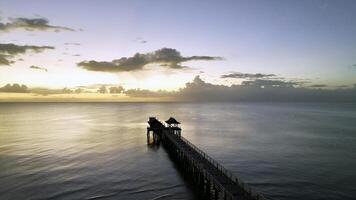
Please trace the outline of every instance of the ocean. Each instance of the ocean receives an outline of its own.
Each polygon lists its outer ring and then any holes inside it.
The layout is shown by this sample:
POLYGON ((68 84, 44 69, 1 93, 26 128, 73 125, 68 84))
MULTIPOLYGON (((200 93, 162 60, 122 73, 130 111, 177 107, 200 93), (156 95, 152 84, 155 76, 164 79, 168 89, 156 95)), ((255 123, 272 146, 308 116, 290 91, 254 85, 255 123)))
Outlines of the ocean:
POLYGON ((147 146, 146 131, 148 117, 155 116, 163 121, 172 116, 182 123, 182 135, 222 164, 249 185, 269 199, 294 200, 306 199, 311 200, 324 199, 347 200, 356 199, 356 104, 327 103, 149 103, 0 103, 0 200, 7 200, 111 199, 126 199, 130 200, 149 199, 153 200, 164 199, 200 199, 191 184, 179 171, 166 152, 163 147, 147 146))

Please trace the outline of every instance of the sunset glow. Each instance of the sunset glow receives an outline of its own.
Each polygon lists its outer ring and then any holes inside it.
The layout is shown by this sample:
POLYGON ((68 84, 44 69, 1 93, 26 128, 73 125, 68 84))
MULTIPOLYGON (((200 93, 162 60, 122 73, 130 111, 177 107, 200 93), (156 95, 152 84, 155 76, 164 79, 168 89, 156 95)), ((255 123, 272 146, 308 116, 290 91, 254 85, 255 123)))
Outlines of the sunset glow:
MULTIPOLYGON (((183 89, 197 76, 206 83, 225 86, 253 84, 263 88, 270 86, 288 86, 311 89, 334 90, 354 88, 356 73, 355 61, 356 48, 352 42, 356 31, 354 21, 348 20, 354 17, 354 3, 339 4, 335 2, 318 1, 270 3, 265 2, 253 3, 238 1, 231 4, 213 4, 201 5, 193 2, 189 8, 182 7, 182 3, 168 4, 164 2, 101 2, 100 6, 93 2, 77 1, 68 3, 60 2, 33 1, 30 8, 19 1, 0 1, 0 88, 8 84, 24 84, 36 99, 38 88, 57 91, 67 89, 81 93, 95 93, 103 100, 107 96, 95 92, 101 87, 123 87, 122 96, 132 97, 138 94, 128 95, 127 90, 176 91, 183 89), (214 12, 222 9, 225 12, 214 12), (71 9, 66 8, 70 3, 71 9), (195 12, 202 9, 201 13, 195 12)), ((7 92, 12 90, 2 88, 0 92, 7 92)), ((1 94, 4 99, 9 94, 1 94)), ((159 94, 150 93, 153 97, 159 94)), ((60 95, 71 97, 64 93, 60 95)), ((80 94, 75 98, 82 98, 80 94)))

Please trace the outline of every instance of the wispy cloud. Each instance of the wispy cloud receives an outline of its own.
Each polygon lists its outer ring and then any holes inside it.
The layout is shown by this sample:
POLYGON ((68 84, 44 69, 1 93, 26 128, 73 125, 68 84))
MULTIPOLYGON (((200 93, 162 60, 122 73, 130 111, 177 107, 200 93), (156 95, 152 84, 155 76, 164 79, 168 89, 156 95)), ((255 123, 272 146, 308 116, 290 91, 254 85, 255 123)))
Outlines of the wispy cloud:
POLYGON ((218 60, 222 59, 221 57, 205 56, 193 56, 185 57, 180 54, 180 52, 175 49, 169 48, 163 48, 150 53, 143 53, 145 54, 137 53, 131 57, 124 57, 110 61, 96 61, 94 60, 78 62, 78 66, 90 71, 111 72, 120 72, 135 71, 142 70, 145 65, 156 63, 163 67, 171 69, 185 69, 190 67, 180 65, 184 62, 198 60, 203 60, 207 61, 218 60))
POLYGON ((2 31, 6 32, 18 29, 22 29, 28 31, 53 31, 57 32, 62 31, 74 31, 74 29, 62 26, 60 26, 50 25, 48 20, 44 18, 10 18, 10 22, 0 22, 0 31, 2 31))
POLYGON ((137 37, 134 41, 135 42, 143 44, 147 43, 147 39, 146 41, 145 39, 141 37, 137 37))
POLYGON ((274 74, 269 74, 255 73, 257 74, 249 73, 234 72, 232 73, 221 75, 221 78, 227 78, 244 79, 249 79, 264 78, 269 78, 278 76, 274 74))
POLYGON ((347 88, 351 86, 345 85, 337 85, 336 88, 347 88))
POLYGON ((288 80, 290 81, 284 80, 279 80, 261 79, 254 79, 256 80, 247 81, 243 81, 241 85, 251 86, 264 87, 289 87, 300 86, 307 82, 302 81, 298 81, 288 80))
POLYGON ((64 43, 64 45, 68 45, 79 46, 82 44, 78 43, 64 43))
POLYGON ((25 45, 16 45, 12 43, 7 43, 9 44, 0 44, 0 65, 10 65, 16 61, 10 60, 15 56, 20 54, 24 54, 30 51, 35 53, 39 53, 45 50, 51 49, 55 49, 54 48, 53 46, 45 46, 25 45))
POLYGON ((315 88, 324 88, 329 86, 325 84, 312 84, 314 85, 310 85, 310 87, 315 88))
POLYGON ((33 65, 28 68, 32 69, 39 70, 43 71, 48 72, 48 69, 46 68, 41 67, 33 65))

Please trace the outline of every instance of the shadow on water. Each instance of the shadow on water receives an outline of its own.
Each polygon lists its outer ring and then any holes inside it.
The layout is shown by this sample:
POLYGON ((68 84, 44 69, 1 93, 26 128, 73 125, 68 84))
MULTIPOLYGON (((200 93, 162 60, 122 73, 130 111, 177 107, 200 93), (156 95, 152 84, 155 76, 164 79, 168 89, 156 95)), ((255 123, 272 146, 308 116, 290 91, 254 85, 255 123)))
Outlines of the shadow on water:
MULTIPOLYGON (((173 166, 179 176, 184 182, 186 186, 191 192, 193 195, 195 200, 206 200, 207 198, 202 191, 199 190, 194 182, 189 175, 185 174, 180 168, 180 167, 172 155, 168 153, 166 153, 171 161, 172 161, 173 166)), ((161 141, 158 139, 156 140, 149 137, 147 139, 147 147, 151 150, 156 151, 161 148, 161 141)))

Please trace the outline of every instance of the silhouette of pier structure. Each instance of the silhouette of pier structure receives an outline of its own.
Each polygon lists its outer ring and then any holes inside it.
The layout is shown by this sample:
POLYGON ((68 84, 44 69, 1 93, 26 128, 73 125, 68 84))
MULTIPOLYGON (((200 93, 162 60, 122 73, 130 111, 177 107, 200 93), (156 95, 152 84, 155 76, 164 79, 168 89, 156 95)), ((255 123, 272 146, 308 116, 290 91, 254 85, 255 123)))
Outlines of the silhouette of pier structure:
POLYGON ((182 136, 181 135, 181 130, 180 123, 175 119, 171 117, 166 121, 166 125, 154 117, 150 117, 148 121, 149 126, 147 128, 147 138, 150 143, 150 133, 152 133, 153 143, 160 144, 161 142, 172 158, 178 165, 182 172, 188 176, 204 196, 205 199, 212 199, 216 200, 220 199, 229 200, 266 200, 263 196, 254 192, 254 191, 220 164, 182 136))

